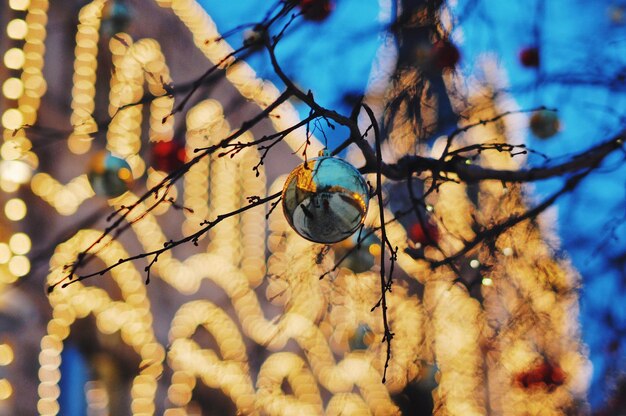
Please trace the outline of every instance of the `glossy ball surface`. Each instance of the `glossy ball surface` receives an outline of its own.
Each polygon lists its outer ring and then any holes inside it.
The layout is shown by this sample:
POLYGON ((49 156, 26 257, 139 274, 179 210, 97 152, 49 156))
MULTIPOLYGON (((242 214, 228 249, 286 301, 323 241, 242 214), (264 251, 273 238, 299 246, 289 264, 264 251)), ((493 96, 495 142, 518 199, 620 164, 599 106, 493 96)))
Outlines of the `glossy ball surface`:
POLYGON ((381 241, 373 234, 363 237, 371 231, 363 228, 360 244, 358 240, 360 233, 355 233, 352 237, 343 241, 335 246, 335 261, 343 259, 340 265, 348 268, 355 273, 362 273, 370 270, 376 263, 376 259, 380 256, 381 248, 381 241))
POLYGON ((334 8, 334 2, 330 0, 299 0, 299 6, 302 11, 304 17, 309 20, 316 21, 323 21, 330 15, 334 8))
POLYGON ((519 60, 521 64, 525 67, 538 67, 540 63, 540 58, 539 49, 536 47, 526 47, 521 50, 519 54, 519 60))
POLYGON ((302 237, 313 242, 328 244, 344 240, 355 232, 363 222, 367 212, 369 200, 368 187, 365 180, 355 167, 341 159, 329 156, 320 156, 300 165, 291 172, 285 183, 282 194, 282 202, 284 214, 291 227, 302 237))
POLYGON ((95 193, 100 196, 111 198, 119 196, 126 192, 132 183, 132 177, 131 168, 125 160, 114 156, 106 151, 101 151, 94 156, 89 164, 88 179, 95 193))
POLYGON ((410 228, 408 234, 409 237, 414 243, 419 244, 424 246, 433 244, 439 242, 439 231, 437 227, 434 223, 429 220, 424 220, 423 223, 417 220, 410 228))
POLYGON ((186 151, 184 145, 174 140, 169 141, 162 141, 154 143, 153 142, 151 151, 152 155, 152 165, 155 169, 169 173, 183 166, 186 161, 186 151))
POLYGON ((560 129, 560 122, 558 116, 554 111, 542 110, 534 112, 530 119, 530 129, 535 136, 542 139, 546 139, 551 137, 558 133, 560 129))
POLYGON ((120 1, 108 2, 103 11, 101 29, 104 35, 110 37, 117 33, 126 31, 131 21, 132 17, 131 12, 127 5, 120 1))
POLYGON ((453 69, 459 61, 461 57, 459 50, 451 41, 442 39, 434 43, 432 47, 431 56, 433 66, 440 70, 449 69, 453 69))
POLYGON ((364 350, 368 349, 370 345, 375 341, 375 335, 367 323, 360 323, 357 327, 352 335, 349 340, 349 345, 351 350, 364 350))

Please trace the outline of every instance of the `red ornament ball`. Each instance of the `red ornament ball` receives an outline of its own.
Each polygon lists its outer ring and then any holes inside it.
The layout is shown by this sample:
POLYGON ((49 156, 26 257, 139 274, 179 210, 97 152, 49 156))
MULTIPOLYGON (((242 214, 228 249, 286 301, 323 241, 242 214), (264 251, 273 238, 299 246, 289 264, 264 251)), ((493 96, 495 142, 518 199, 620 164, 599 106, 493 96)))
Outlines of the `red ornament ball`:
POLYGON ((460 60, 461 56, 457 47, 450 41, 446 39, 441 39, 434 43, 431 50, 431 62, 434 67, 440 70, 453 69, 460 60))
POLYGON ((155 169, 169 173, 183 166, 186 161, 186 153, 185 146, 175 140, 168 141, 163 141, 152 143, 152 165, 155 169))
POLYGON ((537 137, 543 139, 549 138, 557 134, 560 129, 560 122, 556 112, 547 110, 540 110, 533 113, 530 119, 529 126, 533 134, 537 137))
POLYGON ((535 67, 539 67, 540 59, 539 48, 535 47, 526 47, 521 49, 519 53, 519 60, 521 64, 525 67, 531 68, 535 67))
POLYGON ((299 0, 298 4, 305 18, 312 21, 322 21, 326 19, 331 13, 334 9, 334 2, 331 0, 299 0))
POLYGON ((419 221, 413 224, 409 230, 409 238, 416 244, 420 244, 424 246, 433 244, 438 242, 440 237, 438 228, 434 223, 428 220, 423 221, 423 223, 419 221))
POLYGON ((515 382, 518 386, 527 389, 540 388, 544 388, 551 390, 564 384, 566 377, 564 371, 557 365, 545 360, 538 365, 516 375, 515 382))

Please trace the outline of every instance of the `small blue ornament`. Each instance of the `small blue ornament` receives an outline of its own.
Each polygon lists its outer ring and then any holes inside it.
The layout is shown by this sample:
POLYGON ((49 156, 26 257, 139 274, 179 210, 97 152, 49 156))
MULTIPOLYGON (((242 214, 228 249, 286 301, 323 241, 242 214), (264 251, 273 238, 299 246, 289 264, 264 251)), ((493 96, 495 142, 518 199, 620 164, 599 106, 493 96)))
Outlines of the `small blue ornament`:
POLYGON ((110 153, 106 151, 100 151, 92 159, 89 166, 88 179, 94 191, 97 195, 109 198, 118 197, 128 190, 132 182, 132 173, 129 164, 124 160, 114 156, 110 153))
POLYGON ((381 242, 374 233, 370 234, 371 230, 367 229, 363 229, 360 233, 355 233, 351 238, 347 239, 340 243, 335 248, 335 260, 338 261, 343 258, 341 266, 349 268, 355 273, 362 273, 370 270, 376 263, 376 259, 380 256, 381 246, 381 242), (359 234, 362 240, 359 243, 359 234), (362 237, 366 235, 368 237, 362 237))
POLYGON ((103 17, 101 27, 103 35, 107 37, 111 37, 117 33, 126 31, 130 23, 132 16, 129 7, 120 0, 109 3, 103 12, 103 17))
POLYGON ((375 335, 367 323, 360 323, 355 330, 355 331, 349 340, 349 346, 351 350, 367 350, 371 345, 374 341, 375 335))

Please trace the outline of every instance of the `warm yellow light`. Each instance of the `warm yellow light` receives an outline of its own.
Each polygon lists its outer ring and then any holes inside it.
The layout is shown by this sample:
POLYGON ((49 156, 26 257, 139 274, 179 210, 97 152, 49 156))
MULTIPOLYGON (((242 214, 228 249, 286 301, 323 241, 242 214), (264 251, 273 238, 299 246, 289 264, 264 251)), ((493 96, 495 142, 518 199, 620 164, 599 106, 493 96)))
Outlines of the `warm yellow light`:
POLYGON ((5 400, 12 396, 12 392, 13 394, 13 389, 10 383, 7 379, 0 379, 0 400, 5 400))
POLYGON ((60 389, 58 385, 59 384, 47 383, 41 383, 38 388, 38 392, 40 397, 44 397, 52 399, 57 399, 60 395, 60 389))
POLYGON ((0 264, 4 264, 8 263, 12 255, 11 251, 7 243, 0 243, 0 264))
POLYGON ((5 179, 0 178, 0 188, 3 192, 8 193, 12 193, 17 191, 18 190, 20 185, 15 183, 11 181, 3 180, 5 179))
POLYGON ((12 221, 18 221, 23 219, 26 215, 27 209, 26 205, 22 199, 17 198, 13 198, 6 202, 4 211, 7 218, 12 221))
POLYGON ((14 19, 9 22, 7 26, 7 33, 10 38, 18 40, 25 38, 28 31, 28 27, 25 21, 21 19, 14 19))
POLYGON ((13 362, 14 356, 13 350, 10 345, 6 344, 0 344, 0 366, 5 366, 10 364, 13 362))
MULTIPOLYGON (((23 154, 17 141, 13 140, 7 140, 0 148, 0 157, 6 161, 12 161, 20 158, 23 154)), ((5 177, 2 174, 0 177, 5 177)))
POLYGON ((9 262, 8 267, 10 272, 14 275, 20 277, 24 276, 28 274, 30 270, 30 262, 27 257, 20 255, 12 257, 9 262))
POLYGON ((11 182, 17 184, 22 184, 28 182, 32 175, 32 170, 30 166, 26 163, 22 161, 18 160, 2 160, 0 163, 0 177, 4 181, 11 182))
POLYGON ((91 146, 92 137, 85 135, 79 136, 81 135, 73 135, 68 140, 68 147, 71 152, 75 154, 84 154, 90 150, 91 146))
POLYGON ((118 172, 118 177, 124 181, 127 181, 132 180, 132 175, 129 169, 123 168, 121 168, 118 172))
POLYGON ((93 411, 97 410, 104 411, 107 409, 109 403, 109 399, 107 391, 102 382, 96 381, 90 381, 85 384, 85 389, 88 408, 93 411))
POLYGON ((24 233, 16 233, 9 239, 9 246, 12 252, 19 255, 23 255, 29 252, 31 248, 31 241, 29 237, 24 233))
POLYGON ((375 243, 370 245, 368 250, 371 255, 375 257, 381 256, 380 255, 381 251, 381 247, 380 244, 375 243))
POLYGON ((58 414, 59 410, 59 405, 56 399, 48 398, 40 399, 37 404, 37 409, 40 415, 54 415, 58 414))
POLYGON ((16 78, 9 78, 3 83, 2 90, 3 94, 6 98, 14 100, 22 96, 24 89, 23 83, 20 79, 16 78))
POLYGON ((30 0, 9 0, 9 7, 14 10, 21 11, 27 10, 30 4, 30 0))
POLYGON ((16 70, 23 67, 25 61, 25 57, 24 53, 21 49, 17 48, 11 48, 5 52, 4 59, 4 63, 7 68, 16 70))
POLYGON ((485 286, 492 286, 493 284, 493 280, 490 278, 486 277, 482 279, 482 284, 485 286))
POLYGON ((7 109, 2 116, 2 125, 7 129, 14 130, 18 129, 23 126, 23 114, 19 110, 15 109, 7 109))

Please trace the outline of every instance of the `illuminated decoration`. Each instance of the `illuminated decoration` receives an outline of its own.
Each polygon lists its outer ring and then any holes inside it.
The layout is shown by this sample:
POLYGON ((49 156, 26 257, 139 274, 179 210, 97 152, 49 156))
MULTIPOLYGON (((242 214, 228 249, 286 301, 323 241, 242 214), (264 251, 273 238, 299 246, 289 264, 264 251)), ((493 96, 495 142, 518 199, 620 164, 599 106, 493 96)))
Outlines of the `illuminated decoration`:
POLYGON ((9 78, 3 83, 2 90, 4 96, 9 99, 16 100, 23 95, 24 91, 24 86, 21 80, 17 78, 9 78))
POLYGON ((5 52, 4 59, 4 63, 7 68, 15 70, 21 69, 24 64, 25 60, 24 52, 18 48, 12 48, 5 52))
POLYGON ((525 67, 532 68, 539 67, 540 63, 540 57, 539 48, 535 47, 526 47, 521 49, 519 53, 519 60, 521 64, 525 67))
MULTIPOLYGON (((138 372, 133 381, 131 391, 131 408, 134 414, 154 414, 154 401, 158 377, 162 374, 162 363, 165 357, 165 348, 156 340, 152 327, 150 304, 142 277, 133 265, 117 268, 111 275, 112 279, 118 285, 122 295, 122 300, 112 300, 105 290, 95 287, 88 287, 77 283, 62 290, 54 291, 49 297, 53 309, 52 318, 47 325, 47 334, 42 338, 39 359, 41 368, 39 372, 40 386, 58 385, 60 377, 60 354, 63 349, 63 342, 70 333, 72 324, 78 319, 91 314, 95 317, 98 330, 105 334, 111 334, 119 331, 123 341, 135 351, 141 359, 138 372)), ((63 275, 62 264, 70 257, 75 255, 98 236, 98 231, 82 230, 67 242, 59 246, 51 266, 55 269, 48 278, 53 282, 63 275)), ((114 241, 104 243, 98 253, 99 258, 106 264, 115 264, 118 259, 127 255, 122 246, 114 241)), ((40 398, 37 405, 38 412, 43 415, 58 414, 59 408, 57 401, 58 395, 51 394, 49 389, 40 389, 40 398)))
POLYGON ((363 222, 368 209, 369 193, 367 184, 356 168, 341 159, 326 155, 320 155, 295 168, 290 174, 285 182, 282 194, 282 201, 284 214, 291 225, 302 237, 315 242, 324 243, 333 243, 343 240, 353 234, 363 222))
MULTIPOLYGON (((583 396, 590 376, 590 367, 581 347, 576 318, 576 298, 568 293, 578 285, 578 277, 565 262, 556 261, 553 253, 542 239, 541 230, 527 220, 504 232, 495 242, 497 253, 491 255, 489 247, 482 247, 470 254, 474 265, 490 264, 489 275, 482 278, 482 306, 463 286, 453 283, 459 277, 449 270, 442 269, 425 279, 415 276, 425 283, 424 303, 434 326, 434 352, 440 372, 438 386, 433 395, 437 414, 485 414, 487 407, 494 413, 527 414, 547 413, 562 415, 583 396), (546 394, 537 394, 535 389, 519 388, 518 376, 544 360, 561 369, 564 376, 561 384, 556 383, 546 394), (490 387, 485 394, 487 379, 490 387), (522 256, 511 255, 524 252, 522 256)), ((472 223, 495 224, 527 210, 521 187, 486 181, 479 184, 478 211, 469 202, 464 184, 444 184, 433 206, 439 222, 443 223, 447 232, 441 235, 439 245, 444 249, 457 246, 460 241, 471 239, 474 234, 472 223)), ((471 129, 464 143, 480 143, 486 136, 499 138, 498 131, 513 135, 514 131, 502 122, 471 129)), ((520 163, 508 155, 497 152, 486 152, 480 155, 486 165, 499 169, 518 169, 520 163)), ((498 114, 495 104, 484 99, 476 104, 484 110, 471 114, 468 124, 498 114)), ((426 249, 428 256, 436 256, 436 250, 431 247, 426 249)))
POLYGON ((525 389, 545 389, 549 391, 553 390, 557 387, 562 385, 565 381, 565 375, 563 371, 560 367, 556 366, 549 362, 544 360, 537 365, 527 370, 520 373, 516 376, 516 383, 521 387, 525 389))
POLYGON ((20 160, 4 160, 0 162, 0 176, 4 182, 11 182, 17 184, 23 184, 28 183, 32 175, 32 168, 27 162, 20 160))
POLYGON ((127 162, 105 151, 101 151, 94 156, 91 161, 89 167, 88 179, 94 191, 97 195, 104 196, 109 198, 118 197, 128 190, 132 182, 132 178, 131 169, 127 162))
POLYGON ((13 19, 8 23, 7 28, 7 34, 11 39, 20 40, 24 39, 28 31, 28 27, 25 21, 21 19, 13 19))
POLYGON ((529 124, 532 133, 537 137, 543 139, 549 138, 557 134, 560 129, 560 121, 556 112, 548 110, 540 110, 532 114, 529 124))
POLYGON ((151 153, 152 166, 158 170, 169 173, 181 167, 186 161, 186 151, 185 146, 174 140, 162 141, 152 143, 151 153))
POLYGON ((309 20, 316 21, 322 21, 326 19, 331 13, 334 9, 334 4, 333 0, 298 0, 298 5, 302 11, 304 17, 309 20))
POLYGON ((73 130, 67 142, 68 147, 73 153, 80 154, 87 152, 91 146, 91 135, 97 131, 97 125, 92 116, 95 106, 94 99, 99 35, 100 17, 106 0, 92 1, 80 9, 78 17, 79 22, 77 27, 73 79, 72 98, 71 103, 72 113, 70 120, 73 130))
MULTIPOLYGON (((7 36, 14 41, 14 46, 4 53, 3 63, 6 68, 16 72, 14 76, 6 79, 2 84, 2 94, 6 100, 5 110, 1 116, 3 132, 3 143, 0 149, 0 189, 9 194, 18 191, 21 185, 28 184, 38 166, 38 157, 31 151, 32 143, 28 138, 24 127, 35 124, 41 96, 45 93, 47 87, 42 72, 44 61, 48 0, 11 0, 7 3, 9 8, 18 12, 20 17, 9 21, 6 28, 7 36)), ((0 245, 0 263, 7 265, 0 272, 0 283, 5 284, 14 283, 18 278, 28 274, 31 266, 27 254, 30 249, 30 238, 27 243, 18 233, 3 233, 0 245), (13 238, 13 248, 9 249, 9 243, 13 238)), ((3 210, 8 220, 15 222, 16 229, 27 215, 25 205, 21 199, 15 198, 8 200, 3 210)))
POLYGON ((18 221, 23 219, 26 215, 27 211, 27 207, 25 203, 22 199, 14 198, 7 201, 5 205, 4 210, 5 215, 9 220, 14 221, 18 221))
POLYGON ((80 205, 86 200, 94 196, 95 194, 90 184, 86 174, 81 175, 70 181, 67 185, 63 185, 46 173, 41 172, 34 175, 30 183, 33 193, 41 198, 52 206, 59 214, 68 216, 74 214, 80 205))
MULTIPOLYGON (((78 320, 91 317, 99 335, 113 336, 135 356, 137 365, 132 377, 129 415, 154 415, 162 405, 166 416, 192 414, 195 390, 201 383, 228 396, 240 414, 400 414, 392 397, 421 376, 423 363, 437 363, 439 384, 433 394, 437 414, 498 414, 541 413, 557 415, 583 397, 590 371, 580 346, 576 323, 576 275, 554 257, 535 225, 525 221, 498 237, 494 250, 480 246, 470 257, 490 267, 489 276, 481 277, 482 304, 457 282, 459 275, 444 267, 435 270, 405 253, 410 235, 397 221, 385 227, 392 246, 398 247, 397 266, 424 288, 423 298, 399 283, 388 296, 389 318, 395 337, 385 385, 381 381, 386 356, 380 315, 370 311, 380 298, 379 275, 370 269, 357 273, 344 267, 328 278, 318 279, 333 266, 332 256, 317 258, 322 247, 297 235, 284 216, 274 214, 266 221, 267 208, 261 206, 225 220, 209 232, 196 251, 181 260, 177 251, 165 251, 152 266, 151 276, 177 305, 167 337, 155 330, 155 305, 145 284, 144 262, 116 264, 130 252, 120 241, 104 238, 91 250, 104 266, 115 266, 108 276, 85 283, 78 281, 50 293, 51 317, 40 341, 37 412, 42 415, 64 414, 58 403, 61 353, 78 320), (224 304, 194 299, 204 283, 213 285, 223 292, 224 304), (267 357, 254 369, 248 355, 262 347, 267 357), (202 330, 216 342, 212 349, 192 336, 202 330), (264 305, 269 301, 279 312, 267 317, 264 305), (519 376, 540 368, 540 376, 519 376)), ((173 142, 174 117, 184 117, 187 130, 184 140, 187 159, 198 148, 214 145, 233 132, 219 102, 210 99, 193 104, 181 114, 171 115, 174 101, 167 91, 172 80, 157 39, 133 39, 130 34, 118 33, 99 51, 103 11, 112 1, 92 0, 80 10, 76 40, 68 149, 75 154, 90 153, 92 140, 99 128, 94 118, 98 54, 110 53, 114 69, 110 80, 109 115, 114 118, 106 134, 106 150, 125 159, 133 176, 152 188, 168 173, 144 158, 156 144, 173 142), (148 105, 135 105, 147 91, 157 98, 148 105)), ((259 161, 259 152, 252 146, 228 160, 214 156, 195 163, 177 185, 158 192, 157 197, 185 207, 180 234, 188 236, 197 231, 200 223, 247 204, 249 197, 278 192, 286 181, 280 177, 268 190, 262 165, 257 178, 251 170, 259 161)), ((489 182, 479 184, 480 211, 471 204, 464 185, 450 180, 427 200, 427 210, 439 226, 438 245, 449 253, 473 237, 475 221, 485 226, 526 209, 520 188, 489 182)), ((42 0, 10 0, 10 7, 25 11, 26 32, 15 22, 14 39, 24 39, 22 73, 2 89, 6 98, 17 101, 6 117, 8 125, 34 124, 45 85, 42 74, 48 3, 42 0)), ((220 63, 229 81, 243 97, 264 109, 281 93, 272 83, 259 79, 247 63, 223 59, 233 51, 226 41, 206 42, 220 37, 213 22, 199 4, 192 0, 155 0, 159 6, 174 14, 190 30, 195 45, 213 65, 220 63)), ((140 203, 130 190, 107 202, 113 210, 139 203, 128 219, 140 251, 157 250, 169 240, 165 230, 172 203, 154 206, 151 198, 140 203)), ((62 183, 50 173, 39 171, 30 178, 30 189, 60 215, 74 215, 94 194, 85 173, 62 183)), ((0 283, 8 286, 30 271, 27 253, 32 243, 27 234, 13 233, 0 243, 0 283)), ((102 235, 102 230, 83 229, 55 249, 46 283, 54 284, 67 276, 64 267, 102 235)), ((26 161, 31 173, 38 167, 25 129, 4 129, 3 162, 26 161)), ((378 205, 372 200, 366 217, 368 188, 360 178, 356 228, 363 223, 367 229, 379 228, 378 205)), ((297 111, 287 102, 274 109, 268 119, 278 132, 298 123, 297 111)), ((486 123, 458 139, 476 144, 505 130, 486 123)), ((106 388, 97 380, 86 385, 89 406, 98 407, 107 402, 106 388)), ((3 207, 7 220, 18 222, 29 216, 17 197, 13 196, 3 207)), ((508 155, 486 152, 480 157, 493 168, 517 168, 508 155)), ((10 377, 0 380, 0 398, 16 397, 10 377)), ((295 151, 306 138, 302 128, 284 140, 295 151)), ((0 365, 10 364, 22 351, 0 348, 0 365)), ((468 122, 490 118, 495 104, 488 102, 483 113, 467 115, 468 122)), ((20 185, 0 179, 3 191, 15 192, 20 185)), ((385 142, 390 155, 399 153, 398 140, 385 142)), ((424 249, 429 258, 440 258, 441 253, 428 244, 424 249)), ((339 159, 329 158, 352 173, 355 168, 339 159)), ((313 137, 309 149, 314 153, 322 147, 313 137)), ((248 132, 238 139, 247 144, 255 138, 248 132)), ((309 176, 317 169, 312 158, 309 176)), ((18 65, 20 53, 9 60, 18 65)), ((399 129, 394 134, 413 138, 399 129)))

